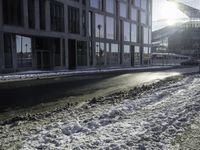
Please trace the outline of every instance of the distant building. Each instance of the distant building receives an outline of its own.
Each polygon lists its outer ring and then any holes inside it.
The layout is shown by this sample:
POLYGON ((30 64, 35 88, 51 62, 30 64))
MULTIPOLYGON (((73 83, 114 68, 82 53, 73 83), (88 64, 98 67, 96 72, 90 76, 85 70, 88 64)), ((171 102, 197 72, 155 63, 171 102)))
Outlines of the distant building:
POLYGON ((193 8, 182 3, 176 2, 177 5, 179 9, 189 17, 189 19, 185 20, 184 19, 184 23, 179 23, 175 25, 166 27, 157 31, 153 32, 152 41, 152 52, 158 52, 179 54, 181 55, 190 56, 191 58, 198 59, 200 58, 200 10, 193 8))
POLYGON ((102 67, 117 66, 127 66, 148 65, 149 61, 149 53, 151 53, 152 6, 152 0, 0 0, 0 72, 40 69, 42 70, 46 69, 50 70, 61 69, 71 69, 95 67, 101 65, 102 67))

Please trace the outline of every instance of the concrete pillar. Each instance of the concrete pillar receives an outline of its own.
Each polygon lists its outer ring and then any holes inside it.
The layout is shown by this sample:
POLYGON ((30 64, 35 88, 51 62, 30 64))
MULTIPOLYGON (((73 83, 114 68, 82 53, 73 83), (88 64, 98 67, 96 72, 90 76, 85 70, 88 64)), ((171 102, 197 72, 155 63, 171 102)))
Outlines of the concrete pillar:
POLYGON ((50 27, 51 29, 50 25, 51 21, 50 20, 50 2, 51 1, 47 0, 45 2, 45 17, 46 27, 46 31, 50 31, 51 30, 50 27))
POLYGON ((65 66, 68 70, 69 66, 69 64, 68 59, 69 61, 68 56, 68 39, 66 38, 64 39, 65 43, 65 66))
POLYGON ((66 2, 63 4, 65 4, 64 7, 64 32, 67 33, 68 33, 68 7, 66 6, 68 6, 66 2))
POLYGON ((39 0, 35 0, 35 29, 38 30, 40 29, 40 21, 39 8, 39 0))
POLYGON ((0 0, 0 28, 3 24, 3 6, 2 8, 3 5, 2 0, 0 0))
POLYGON ((4 68, 4 51, 3 53, 4 49, 4 41, 3 34, 4 33, 0 32, 0 71, 1 73, 4 68))
POLYGON ((24 26, 27 30, 29 28, 28 19, 28 0, 23 0, 23 8, 24 22, 24 26))

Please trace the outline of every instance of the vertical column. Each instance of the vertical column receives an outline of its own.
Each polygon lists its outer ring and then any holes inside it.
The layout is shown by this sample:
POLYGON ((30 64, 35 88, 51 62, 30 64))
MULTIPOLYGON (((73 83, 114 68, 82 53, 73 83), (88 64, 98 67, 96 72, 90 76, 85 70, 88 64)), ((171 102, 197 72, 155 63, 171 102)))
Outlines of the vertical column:
POLYGON ((23 8, 24 22, 24 26, 27 30, 29 26, 28 21, 28 1, 27 0, 23 0, 23 8))
POLYGON ((65 43, 64 45, 65 45, 64 49, 65 47, 65 67, 68 68, 69 68, 69 65, 68 58, 69 60, 68 55, 68 39, 66 38, 64 39, 65 43))
POLYGON ((45 17, 46 27, 46 31, 50 31, 50 21, 51 23, 50 18, 50 2, 51 1, 47 0, 45 2, 45 17))
POLYGON ((39 0, 35 0, 35 29, 38 30, 40 29, 40 17, 39 12, 40 14, 39 9, 39 0))
POLYGON ((0 71, 1 73, 4 67, 4 51, 3 53, 4 49, 4 41, 3 34, 4 33, 0 32, 0 71))
POLYGON ((2 1, 4 0, 0 0, 0 28, 3 24, 3 2, 2 1))
POLYGON ((63 69, 63 53, 64 55, 63 50, 63 38, 60 38, 60 64, 62 65, 60 65, 63 69))
POLYGON ((65 33, 68 33, 68 7, 66 1, 64 4, 64 29, 65 33))

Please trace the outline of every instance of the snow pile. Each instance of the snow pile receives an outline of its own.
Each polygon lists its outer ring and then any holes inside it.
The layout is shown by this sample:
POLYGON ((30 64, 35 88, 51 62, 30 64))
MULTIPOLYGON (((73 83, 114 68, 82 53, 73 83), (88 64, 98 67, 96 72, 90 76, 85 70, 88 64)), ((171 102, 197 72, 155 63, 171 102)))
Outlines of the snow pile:
POLYGON ((124 149, 139 149, 143 150, 148 149, 166 149, 176 137, 177 135, 181 135, 192 123, 198 115, 200 111, 200 76, 194 75, 185 78, 179 82, 170 84, 153 90, 151 90, 141 97, 136 99, 127 99, 119 103, 93 103, 87 106, 83 106, 80 108, 72 109, 61 112, 43 120, 32 122, 21 122, 19 125, 12 127, 8 125, 0 127, 0 136, 1 140, 0 147, 6 148, 12 145, 16 145, 21 149, 68 149, 79 150, 86 149, 84 150, 101 149, 111 150, 113 149, 117 150, 124 149))

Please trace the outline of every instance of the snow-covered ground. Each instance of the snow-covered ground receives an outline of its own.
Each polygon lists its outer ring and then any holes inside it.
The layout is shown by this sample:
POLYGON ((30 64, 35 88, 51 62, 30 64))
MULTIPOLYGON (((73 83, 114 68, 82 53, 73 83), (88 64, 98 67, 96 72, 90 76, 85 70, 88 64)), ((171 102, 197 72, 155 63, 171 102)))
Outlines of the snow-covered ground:
MULTIPOLYGON (((103 149, 107 150, 136 149, 144 150, 147 149, 157 150, 162 149, 180 149, 180 143, 174 143, 177 137, 185 134, 189 127, 193 125, 193 122, 198 120, 200 109, 200 75, 191 75, 193 76, 188 76, 176 82, 169 82, 162 86, 143 93, 141 96, 122 100, 120 94, 101 98, 100 102, 93 101, 93 102, 61 111, 56 113, 52 113, 52 115, 42 119, 36 119, 36 121, 20 121, 5 125, 0 126, 0 149, 7 150, 8 148, 29 150, 36 149, 56 149, 60 150, 64 149, 75 150, 83 150, 103 149)), ((130 91, 134 93, 134 90, 130 91)))

